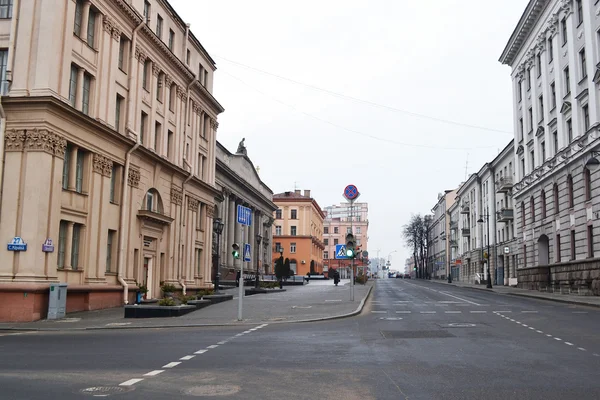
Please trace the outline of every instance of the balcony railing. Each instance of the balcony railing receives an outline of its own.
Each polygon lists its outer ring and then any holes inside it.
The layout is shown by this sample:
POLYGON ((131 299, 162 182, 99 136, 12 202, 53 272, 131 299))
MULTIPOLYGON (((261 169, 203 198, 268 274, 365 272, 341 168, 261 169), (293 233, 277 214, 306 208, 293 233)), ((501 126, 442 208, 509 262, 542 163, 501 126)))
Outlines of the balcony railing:
POLYGON ((450 247, 457 248, 458 248, 458 241, 455 239, 450 239, 449 241, 450 247))
POLYGON ((461 233, 462 231, 462 236, 469 237, 470 237, 470 228, 462 228, 461 233))
POLYGON ((505 193, 509 191, 513 188, 513 181, 512 177, 501 177, 496 183, 496 191, 499 193, 505 193))
POLYGON ((505 222, 512 221, 514 218, 514 210, 511 208, 502 208, 497 214, 497 221, 500 222, 505 222))

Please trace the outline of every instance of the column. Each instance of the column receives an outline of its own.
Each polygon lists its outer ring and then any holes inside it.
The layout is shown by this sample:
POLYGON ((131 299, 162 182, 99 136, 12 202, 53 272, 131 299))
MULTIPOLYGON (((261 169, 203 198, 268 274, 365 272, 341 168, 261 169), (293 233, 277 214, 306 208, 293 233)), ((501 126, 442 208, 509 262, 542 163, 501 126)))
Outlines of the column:
POLYGON ((220 246, 218 250, 219 253, 220 263, 227 263, 226 253, 224 251, 226 248, 228 241, 227 239, 229 230, 229 215, 228 211, 229 201, 229 195, 225 193, 223 202, 221 203, 220 214, 221 220, 222 218, 223 228, 222 233, 220 239, 220 246))
POLYGON ((227 222, 228 226, 226 240, 227 267, 234 267, 234 262, 233 257, 231 253, 231 246, 235 240, 235 200, 233 196, 229 194, 228 199, 228 218, 227 222))
POLYGON ((75 191, 76 189, 76 182, 77 174, 76 176, 77 164, 77 159, 78 147, 74 145, 73 144, 69 160, 70 165, 69 166, 69 174, 68 189, 71 190, 75 191))
POLYGON ((77 83, 76 98, 76 109, 80 111, 83 109, 83 96, 84 74, 85 69, 81 68, 80 68, 78 71, 77 83))
MULTIPOLYGON (((595 84, 593 81, 596 69, 596 65, 598 61, 597 46, 591 45, 596 42, 594 40, 594 35, 597 35, 594 29, 584 29, 586 54, 586 63, 588 86, 590 88, 594 88, 595 84)), ((596 90, 589 90, 588 95, 590 126, 598 122, 599 115, 598 112, 598 94, 596 90)), ((585 26, 592 27, 595 21, 592 18, 592 13, 588 12, 584 12, 583 15, 584 21, 583 25, 585 26)), ((584 0, 584 9, 591 10, 595 2, 590 0, 584 0)))
POLYGON ((89 20, 89 14, 91 3, 89 0, 84 0, 83 8, 82 13, 82 19, 80 37, 87 42, 87 32, 89 20))
MULTIPOLYGON (((580 72, 578 59, 579 55, 579 50, 575 47, 576 41, 576 34, 575 17, 572 10, 572 5, 570 5, 566 13, 567 23, 567 37, 568 61, 570 76, 570 91, 571 93, 569 101, 571 102, 571 116, 572 122, 573 138, 580 136, 582 124, 579 112, 579 103, 576 99, 578 82, 580 77, 580 72)), ((565 129, 565 138, 567 138, 567 134, 565 129)))
POLYGON ((74 222, 68 222, 67 228, 65 248, 65 252, 64 269, 70 269, 72 268, 71 264, 72 250, 72 242, 74 227, 74 222))

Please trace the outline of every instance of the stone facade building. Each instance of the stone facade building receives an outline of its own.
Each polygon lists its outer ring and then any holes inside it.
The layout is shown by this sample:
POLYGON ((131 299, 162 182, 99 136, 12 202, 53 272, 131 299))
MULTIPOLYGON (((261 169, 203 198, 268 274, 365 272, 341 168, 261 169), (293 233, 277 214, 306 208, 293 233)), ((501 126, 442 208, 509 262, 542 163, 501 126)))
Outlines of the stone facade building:
POLYGON ((184 292, 211 286, 211 256, 212 220, 216 196, 220 195, 215 185, 215 156, 217 115, 224 110, 212 94, 215 63, 187 25, 165 0, 73 0, 12 2, 0 27, 0 52, 6 59, 1 65, 2 110, 1 155, 0 239, 5 243, 0 250, 0 320, 33 320, 45 317, 48 304, 48 288, 51 281, 68 283, 67 311, 89 310, 120 305, 133 300, 138 284, 147 286, 149 297, 160 297, 160 282, 172 283, 184 292), (11 242, 28 244, 25 251, 9 251, 11 242))
MULTIPOLYGON (((261 274, 269 274, 274 273, 272 266, 272 236, 273 212, 278 208, 273 202, 273 192, 261 180, 243 145, 234 155, 217 141, 216 154, 216 186, 221 193, 217 200, 216 215, 220 218, 223 224, 223 229, 219 242, 219 270, 221 282, 235 281, 236 274, 240 269, 241 259, 234 259, 232 252, 232 245, 236 243, 241 246, 243 229, 244 242, 251 245, 252 262, 245 264, 244 268, 245 274, 255 274, 257 270, 261 274), (244 227, 237 223, 236 210, 238 203, 252 209, 252 226, 244 227)), ((214 249, 218 248, 214 242, 214 249)))
POLYGON ((429 244, 430 248, 428 251, 429 256, 428 271, 432 279, 447 279, 447 275, 449 270, 448 256, 450 253, 450 219, 446 213, 455 200, 456 192, 453 190, 446 190, 445 192, 438 195, 438 201, 432 210, 432 214, 431 224, 429 232, 429 244))
POLYGON ((590 0, 531 0, 528 5, 500 58, 502 63, 510 66, 514 93, 515 156, 518 164, 517 179, 513 189, 519 245, 518 252, 518 285, 527 288, 538 288, 552 283, 572 289, 586 288, 600 295, 600 263, 597 258, 600 253, 600 239, 598 231, 598 221, 600 209, 600 181, 597 170, 592 168, 598 164, 600 113, 598 84, 600 80, 599 64, 600 22, 596 1, 590 0))

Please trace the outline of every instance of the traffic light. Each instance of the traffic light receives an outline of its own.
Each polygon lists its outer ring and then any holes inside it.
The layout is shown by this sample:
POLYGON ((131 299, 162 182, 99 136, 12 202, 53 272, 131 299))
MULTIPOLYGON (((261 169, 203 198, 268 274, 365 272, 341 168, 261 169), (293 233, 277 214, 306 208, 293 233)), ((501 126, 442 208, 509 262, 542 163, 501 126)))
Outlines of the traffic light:
POLYGON ((234 259, 238 259, 240 258, 240 254, 239 249, 240 251, 240 247, 237 243, 233 243, 235 244, 232 244, 233 251, 232 252, 234 259))
POLYGON ((346 236, 346 253, 347 257, 351 259, 355 258, 356 254, 355 247, 355 239, 353 234, 349 232, 346 236))

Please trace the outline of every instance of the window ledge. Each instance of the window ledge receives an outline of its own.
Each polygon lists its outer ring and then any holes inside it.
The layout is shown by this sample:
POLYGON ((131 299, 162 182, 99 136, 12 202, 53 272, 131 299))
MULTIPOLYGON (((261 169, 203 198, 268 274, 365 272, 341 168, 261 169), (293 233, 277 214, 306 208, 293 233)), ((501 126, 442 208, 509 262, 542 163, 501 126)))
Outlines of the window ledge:
POLYGON ((105 272, 105 276, 116 276, 119 274, 116 272, 105 272))
POLYGON ((90 195, 86 192, 79 192, 76 190, 70 189, 66 189, 62 188, 62 190, 68 192, 88 197, 90 195))
POLYGON ((57 268, 57 271, 71 273, 82 273, 85 271, 81 268, 76 269, 68 268, 57 268))
POLYGON ((123 74, 127 75, 127 72, 123 69, 120 67, 118 68, 123 74))
POLYGON ((586 78, 587 80, 587 75, 583 76, 578 82, 578 85, 580 85, 585 82, 586 78))
POLYGON ((118 206, 120 205, 119 202, 113 201, 109 201, 110 204, 118 206))

